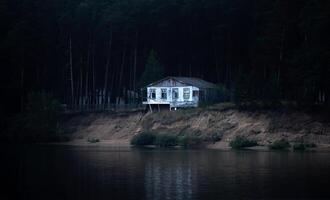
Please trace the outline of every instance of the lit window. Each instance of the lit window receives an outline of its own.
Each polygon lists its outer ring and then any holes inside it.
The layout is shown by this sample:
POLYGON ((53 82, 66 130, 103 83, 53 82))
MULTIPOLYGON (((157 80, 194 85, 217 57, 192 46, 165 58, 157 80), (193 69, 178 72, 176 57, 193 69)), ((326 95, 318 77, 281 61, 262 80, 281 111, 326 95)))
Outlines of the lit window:
POLYGON ((184 88, 183 91, 183 98, 185 99, 189 99, 190 97, 190 88, 184 88))
POLYGON ((156 99, 156 90, 154 89, 150 89, 149 92, 149 98, 154 99, 156 99))
POLYGON ((167 89, 161 89, 161 98, 163 99, 167 99, 167 89))

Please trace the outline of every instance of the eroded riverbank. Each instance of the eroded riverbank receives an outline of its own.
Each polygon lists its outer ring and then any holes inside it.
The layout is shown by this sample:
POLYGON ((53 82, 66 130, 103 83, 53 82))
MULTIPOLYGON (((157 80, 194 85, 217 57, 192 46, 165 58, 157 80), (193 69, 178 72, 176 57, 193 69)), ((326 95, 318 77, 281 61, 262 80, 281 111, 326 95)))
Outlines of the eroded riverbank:
POLYGON ((73 140, 67 144, 88 144, 88 138, 96 138, 100 140, 100 143, 109 144, 128 145, 133 136, 143 132, 165 133, 177 136, 191 136, 198 137, 205 141, 210 141, 209 148, 223 149, 228 148, 228 143, 237 136, 243 136, 249 139, 255 140, 261 145, 266 146, 275 141, 283 139, 293 143, 314 143, 321 147, 327 147, 330 143, 330 123, 326 118, 300 111, 240 111, 234 108, 222 105, 216 105, 211 107, 174 111, 165 111, 158 113, 129 112, 127 113, 101 113, 83 114, 67 116, 61 125, 62 129, 70 133, 70 138, 73 140), (217 141, 213 141, 215 137, 217 141))

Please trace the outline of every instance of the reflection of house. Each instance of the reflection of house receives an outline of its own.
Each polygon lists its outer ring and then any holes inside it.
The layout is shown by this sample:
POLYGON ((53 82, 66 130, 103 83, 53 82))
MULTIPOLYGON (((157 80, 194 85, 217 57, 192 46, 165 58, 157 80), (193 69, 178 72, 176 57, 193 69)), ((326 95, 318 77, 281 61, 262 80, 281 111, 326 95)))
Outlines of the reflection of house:
POLYGON ((198 183, 196 171, 191 168, 192 166, 181 165, 176 163, 171 163, 167 164, 160 162, 147 162, 145 170, 145 181, 146 199, 148 200, 175 199, 180 200, 189 199, 193 199, 193 196, 196 196, 198 183))
POLYGON ((217 100, 219 96, 219 91, 217 85, 203 80, 198 78, 182 77, 168 77, 163 79, 156 82, 152 83, 147 86, 147 97, 143 104, 151 106, 152 105, 165 105, 169 106, 169 109, 183 107, 198 107, 199 103, 208 102, 213 102, 217 100))

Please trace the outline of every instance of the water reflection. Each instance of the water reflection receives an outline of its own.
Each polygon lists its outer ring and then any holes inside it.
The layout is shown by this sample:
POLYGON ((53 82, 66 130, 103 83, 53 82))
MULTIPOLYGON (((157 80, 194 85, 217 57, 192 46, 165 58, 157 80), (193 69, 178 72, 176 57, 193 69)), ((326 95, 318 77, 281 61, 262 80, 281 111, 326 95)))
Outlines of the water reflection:
POLYGON ((162 199, 171 199, 174 197, 179 200, 184 199, 193 199, 193 195, 195 195, 197 186, 198 180, 197 170, 193 168, 194 166, 189 163, 189 156, 184 153, 176 153, 180 156, 172 154, 171 156, 170 152, 161 157, 155 155, 151 156, 146 163, 145 170, 145 184, 147 199, 153 199, 157 200, 162 199))
POLYGON ((153 150, 121 148, 97 147, 39 146, 29 146, 16 152, 4 154, 2 158, 7 161, 0 167, 1 183, 8 186, 0 195, 1 199, 13 199, 12 197, 23 199, 120 199, 241 199, 300 198, 330 198, 330 193, 327 188, 330 175, 330 153, 259 152, 247 151, 215 151, 153 150))

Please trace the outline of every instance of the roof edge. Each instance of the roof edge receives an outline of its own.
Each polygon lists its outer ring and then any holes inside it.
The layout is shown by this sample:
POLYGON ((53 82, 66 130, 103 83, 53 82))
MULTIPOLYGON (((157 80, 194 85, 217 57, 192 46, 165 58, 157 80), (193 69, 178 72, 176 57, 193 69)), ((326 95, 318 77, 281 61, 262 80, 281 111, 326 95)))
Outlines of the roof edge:
POLYGON ((155 82, 151 83, 144 87, 151 87, 163 81, 170 79, 172 79, 183 84, 187 85, 191 85, 196 87, 205 88, 215 88, 219 87, 215 84, 204 80, 200 78, 192 77, 178 77, 172 76, 168 76, 155 82), (194 79, 205 82, 206 83, 210 85, 210 87, 202 87, 189 83, 185 82, 179 79, 181 78, 190 79, 194 79))

